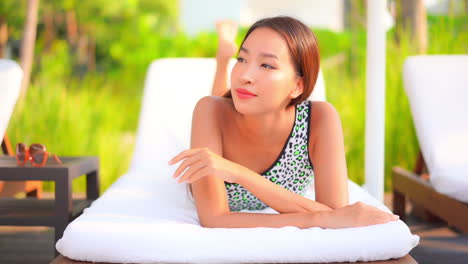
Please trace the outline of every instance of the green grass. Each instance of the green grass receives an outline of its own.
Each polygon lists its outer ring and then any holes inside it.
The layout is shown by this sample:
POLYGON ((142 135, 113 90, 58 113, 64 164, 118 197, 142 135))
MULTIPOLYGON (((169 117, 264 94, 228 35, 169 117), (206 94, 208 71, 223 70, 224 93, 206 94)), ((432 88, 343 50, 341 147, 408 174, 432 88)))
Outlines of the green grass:
MULTIPOLYGON (((127 60, 124 65, 114 65, 110 68, 86 74, 82 79, 74 75, 69 51, 65 42, 56 42, 50 53, 35 52, 41 60, 40 68, 35 64, 32 83, 24 100, 18 102, 9 126, 8 133, 13 144, 20 142, 45 144, 50 152, 64 156, 87 155, 97 155, 100 159, 101 192, 105 190, 120 176, 127 171, 133 151, 143 86, 146 69, 151 61, 159 57, 200 56, 215 56, 216 38, 215 33, 205 32, 191 39, 182 34, 171 37, 155 36, 140 44, 141 50, 132 52, 135 56, 127 60)), ((342 52, 348 58, 341 64, 323 69, 328 99, 339 111, 343 125, 349 178, 360 184, 364 182, 365 81, 365 32, 353 32, 335 33, 324 30, 314 30, 319 39, 322 60, 342 52)), ((418 148, 408 103, 402 84, 402 65, 407 56, 415 54, 415 50, 408 37, 404 37, 398 46, 393 40, 393 32, 389 32, 387 44, 386 87, 386 117, 385 186, 387 191, 391 186, 390 169, 397 164, 412 170, 418 148)), ((468 53, 468 17, 453 19, 442 17, 430 17, 429 54, 468 53)), ((74 191, 84 192, 85 188, 84 178, 73 183, 74 191)), ((45 191, 53 191, 53 186, 51 182, 45 185, 45 191)), ((114 46, 114 56, 119 56, 120 48, 114 46)), ((246 29, 240 29, 240 36, 246 29)))

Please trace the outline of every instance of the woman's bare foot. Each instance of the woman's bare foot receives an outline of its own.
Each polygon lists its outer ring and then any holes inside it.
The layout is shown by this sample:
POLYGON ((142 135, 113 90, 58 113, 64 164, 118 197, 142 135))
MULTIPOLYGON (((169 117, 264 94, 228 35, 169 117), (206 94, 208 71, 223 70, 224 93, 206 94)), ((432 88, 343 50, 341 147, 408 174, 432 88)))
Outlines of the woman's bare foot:
POLYGON ((216 56, 217 60, 227 60, 234 56, 237 51, 237 47, 235 43, 235 39, 237 34, 238 26, 237 22, 230 20, 222 20, 216 22, 216 29, 218 36, 218 47, 216 56))

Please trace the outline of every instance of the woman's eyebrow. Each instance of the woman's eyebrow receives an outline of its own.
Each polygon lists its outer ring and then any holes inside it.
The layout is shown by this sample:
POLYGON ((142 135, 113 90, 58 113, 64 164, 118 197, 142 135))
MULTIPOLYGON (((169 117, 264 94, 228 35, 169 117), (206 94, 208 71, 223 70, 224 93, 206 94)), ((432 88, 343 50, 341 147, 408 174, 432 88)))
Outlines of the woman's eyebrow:
MULTIPOLYGON (((261 51, 260 56, 265 57, 273 58, 276 59, 280 59, 277 56, 271 53, 263 52, 262 53, 261 51)), ((243 47, 242 48, 241 46, 240 51, 246 52, 245 53, 249 54, 249 50, 247 48, 243 47)))

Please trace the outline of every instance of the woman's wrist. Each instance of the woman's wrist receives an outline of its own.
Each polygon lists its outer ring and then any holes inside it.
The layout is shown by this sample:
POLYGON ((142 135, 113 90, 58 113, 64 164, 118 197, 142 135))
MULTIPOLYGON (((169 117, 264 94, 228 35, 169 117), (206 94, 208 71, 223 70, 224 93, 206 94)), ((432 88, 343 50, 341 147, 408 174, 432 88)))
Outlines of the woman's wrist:
POLYGON ((326 210, 324 211, 319 211, 311 213, 309 213, 308 221, 307 225, 310 227, 331 228, 332 228, 333 225, 331 217, 333 213, 333 210, 326 210))
POLYGON ((247 168, 241 165, 237 164, 236 163, 236 168, 232 176, 233 180, 234 178, 234 183, 236 183, 240 185, 242 185, 244 184, 244 180, 246 177, 251 171, 247 168))

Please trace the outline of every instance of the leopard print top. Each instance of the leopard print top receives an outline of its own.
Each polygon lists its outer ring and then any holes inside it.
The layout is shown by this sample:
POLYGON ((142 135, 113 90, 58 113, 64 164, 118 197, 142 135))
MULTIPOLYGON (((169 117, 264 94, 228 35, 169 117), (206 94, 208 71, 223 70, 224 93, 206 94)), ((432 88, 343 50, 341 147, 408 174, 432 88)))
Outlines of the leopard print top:
MULTIPOLYGON (((287 189, 303 196, 310 185, 314 175, 313 166, 308 154, 309 126, 309 119, 311 108, 311 101, 305 101, 296 105, 295 122, 291 132, 277 160, 273 163, 271 167, 260 175, 275 183, 282 186, 287 189)), ((229 205, 231 211, 252 210, 260 210, 268 207, 244 187, 238 184, 225 182, 225 185, 228 197, 229 205)))

